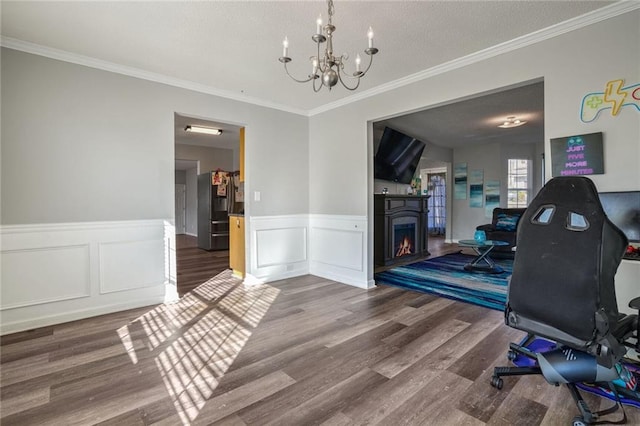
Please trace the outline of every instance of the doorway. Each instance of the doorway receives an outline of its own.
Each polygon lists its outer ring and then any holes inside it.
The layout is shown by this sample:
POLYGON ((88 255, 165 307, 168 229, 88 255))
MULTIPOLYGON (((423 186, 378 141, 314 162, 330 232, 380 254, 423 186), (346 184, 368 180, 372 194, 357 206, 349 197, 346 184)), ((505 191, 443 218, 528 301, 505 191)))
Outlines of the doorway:
POLYGON ((198 247, 198 175, 219 170, 230 172, 240 170, 240 132, 241 126, 183 114, 174 113, 174 144, 176 187, 175 200, 176 263, 177 289, 180 297, 195 288, 229 269, 229 250, 208 251, 198 247), (188 126, 192 128, 196 126, 219 129, 221 133, 217 135, 197 133, 187 131, 188 126), (185 184, 185 206, 184 215, 185 219, 184 232, 181 234, 181 213, 180 208, 182 197, 180 184, 185 184))
POLYGON ((447 184, 447 175, 446 168, 435 168, 433 169, 422 169, 420 173, 421 176, 423 195, 426 190, 426 194, 430 196, 428 200, 428 228, 430 237, 439 237, 444 238, 446 234, 447 184))

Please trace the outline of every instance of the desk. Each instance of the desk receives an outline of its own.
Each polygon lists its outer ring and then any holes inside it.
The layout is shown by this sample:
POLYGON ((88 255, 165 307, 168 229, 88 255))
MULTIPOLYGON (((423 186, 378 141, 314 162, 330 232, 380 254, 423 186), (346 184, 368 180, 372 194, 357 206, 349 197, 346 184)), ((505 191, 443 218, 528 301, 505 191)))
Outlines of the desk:
POLYGON ((475 240, 459 240, 458 245, 462 247, 470 247, 476 252, 477 256, 471 262, 464 266, 464 269, 468 271, 479 271, 489 273, 499 273, 503 272, 503 269, 496 265, 489 255, 489 254, 494 247, 499 246, 505 246, 510 244, 506 241, 488 240, 483 242, 479 242, 475 240))

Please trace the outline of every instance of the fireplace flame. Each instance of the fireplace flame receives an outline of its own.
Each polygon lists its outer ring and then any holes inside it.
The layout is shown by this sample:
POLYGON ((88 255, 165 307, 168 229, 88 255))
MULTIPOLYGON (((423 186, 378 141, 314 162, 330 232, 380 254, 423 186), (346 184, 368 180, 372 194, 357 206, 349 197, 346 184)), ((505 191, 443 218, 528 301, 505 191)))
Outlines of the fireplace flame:
POLYGON ((413 249, 411 240, 407 237, 405 236, 399 245, 396 253, 396 257, 400 257, 400 256, 413 254, 412 247, 413 249))

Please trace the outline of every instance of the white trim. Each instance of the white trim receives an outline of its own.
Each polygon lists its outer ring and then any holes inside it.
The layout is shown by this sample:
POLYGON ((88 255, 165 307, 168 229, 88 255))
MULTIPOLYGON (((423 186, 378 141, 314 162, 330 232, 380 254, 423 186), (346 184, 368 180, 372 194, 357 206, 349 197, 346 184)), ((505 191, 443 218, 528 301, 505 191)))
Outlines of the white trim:
POLYGON ((102 315, 148 306, 152 307, 163 302, 154 297, 147 299, 142 299, 92 308, 74 310, 52 315, 45 315, 33 317, 26 320, 14 321, 7 322, 3 319, 0 329, 0 335, 58 324, 87 318, 95 316, 102 315))
POLYGON ((296 114, 309 117, 398 88, 484 60, 576 30, 635 10, 640 8, 640 1, 619 1, 612 4, 526 35, 496 45, 471 54, 358 93, 310 110, 304 110, 253 97, 246 96, 197 83, 110 62, 32 43, 9 37, 0 36, 0 46, 63 61, 181 88, 296 114))
POLYGON ((53 59, 132 77, 207 94, 264 107, 280 110, 291 113, 305 116, 309 115, 307 111, 281 104, 220 89, 194 82, 147 71, 137 68, 118 64, 58 49, 36 44, 5 36, 0 36, 0 46, 53 59))
POLYGON ((352 221, 361 222, 366 222, 368 216, 364 215, 360 216, 361 215, 342 215, 320 214, 310 214, 309 216, 310 220, 320 220, 329 219, 333 221, 347 221, 354 222, 352 221))
POLYGON ((308 220, 309 215, 305 214, 293 214, 289 215, 283 215, 261 216, 253 216, 249 217, 249 222, 257 224, 262 224, 269 223, 274 221, 281 222, 288 220, 293 220, 291 221, 300 220, 304 220, 304 221, 308 220))
POLYGON ((163 219, 153 219, 149 220, 104 221, 88 222, 72 222, 64 223, 34 224, 0 225, 0 235, 22 233, 37 233, 63 231, 81 231, 103 229, 118 229, 124 227, 149 227, 162 226, 171 221, 163 219))

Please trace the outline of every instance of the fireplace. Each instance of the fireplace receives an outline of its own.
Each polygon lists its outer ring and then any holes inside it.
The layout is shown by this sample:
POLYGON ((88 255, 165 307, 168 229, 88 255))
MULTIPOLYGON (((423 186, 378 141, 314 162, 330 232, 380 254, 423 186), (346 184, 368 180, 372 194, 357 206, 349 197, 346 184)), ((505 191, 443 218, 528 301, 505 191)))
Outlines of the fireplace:
POLYGON ((401 261, 428 256, 427 245, 427 206, 428 196, 408 196, 375 194, 374 199, 374 262, 379 265, 389 265, 401 261))
POLYGON ((401 217, 392 220, 392 236, 394 257, 401 257, 416 254, 417 242, 417 230, 418 220, 414 217, 401 217))

